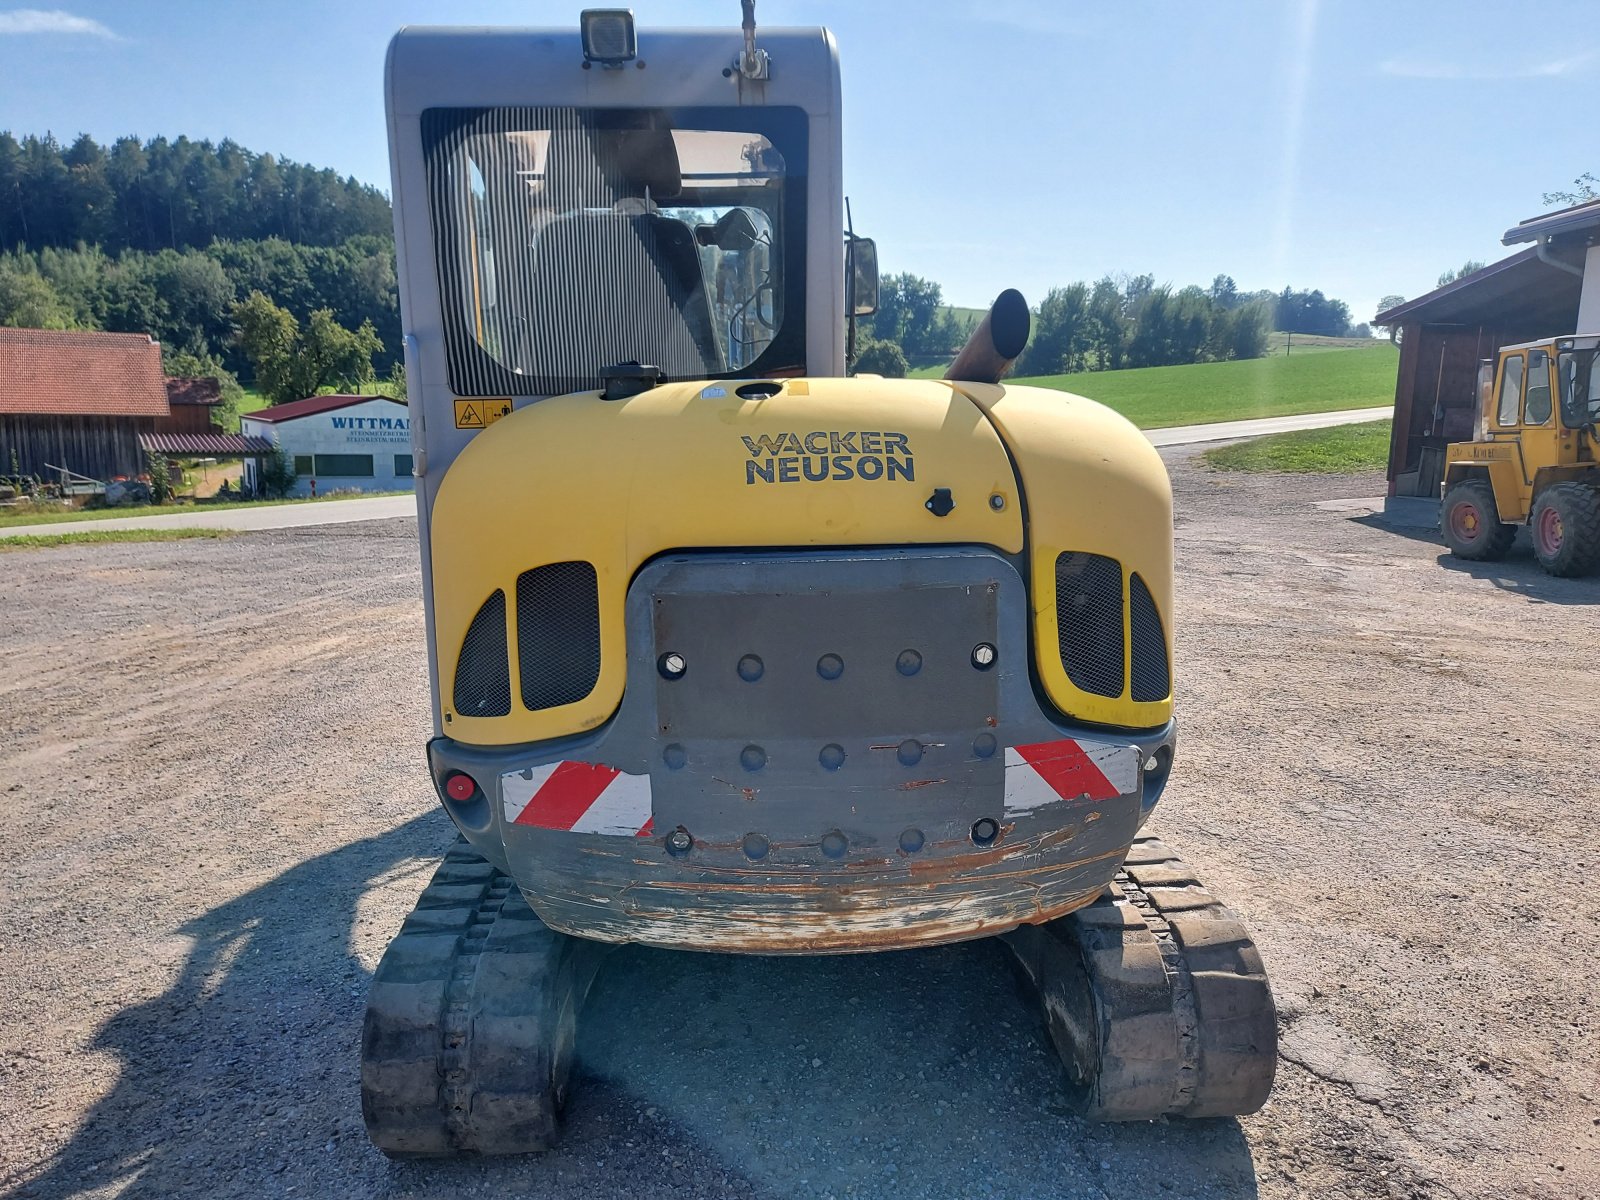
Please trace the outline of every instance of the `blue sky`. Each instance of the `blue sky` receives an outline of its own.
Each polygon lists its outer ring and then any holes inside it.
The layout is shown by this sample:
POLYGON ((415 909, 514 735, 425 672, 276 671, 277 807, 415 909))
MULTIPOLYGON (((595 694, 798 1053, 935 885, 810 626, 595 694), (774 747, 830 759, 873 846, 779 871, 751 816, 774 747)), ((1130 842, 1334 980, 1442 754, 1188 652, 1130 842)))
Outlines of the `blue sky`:
MULTIPOLYGON (((771 24, 828 24, 840 41, 844 77, 846 178, 858 229, 877 237, 885 270, 909 270, 940 281, 950 302, 981 305, 1010 285, 1037 301, 1050 286, 1126 270, 1181 285, 1229 272, 1242 288, 1320 287, 1366 318, 1384 293, 1421 294, 1447 266, 1504 255, 1499 233, 1543 208, 1541 195, 1600 165, 1600 149, 1586 116, 1600 73, 1600 35, 1590 3, 1259 0, 1078 4, 1045 0, 759 0, 758 19, 771 24)), ((0 126, 16 133, 223 137, 388 187, 380 73, 387 36, 402 23, 574 24, 585 0, 273 0, 63 0, 64 9, 21 9, 0 0, 0 126)), ((737 24, 736 0, 633 0, 640 26, 737 24)))

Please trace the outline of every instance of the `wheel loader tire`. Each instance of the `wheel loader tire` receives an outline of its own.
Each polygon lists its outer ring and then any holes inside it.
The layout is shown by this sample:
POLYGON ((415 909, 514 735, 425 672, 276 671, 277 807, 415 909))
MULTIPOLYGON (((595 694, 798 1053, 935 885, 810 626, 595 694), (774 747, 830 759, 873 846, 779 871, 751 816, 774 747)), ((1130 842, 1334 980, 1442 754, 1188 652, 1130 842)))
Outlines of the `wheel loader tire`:
POLYGON ((1069 1099, 1085 1119, 1108 1121, 1236 1116, 1258 1111, 1270 1093, 1277 1064, 1276 1010, 1258 952, 1238 919, 1202 888, 1190 870, 1157 839, 1137 839, 1117 880, 1089 906, 1044 925, 1024 926, 1003 936, 1042 1003, 1048 1032, 1067 1070, 1069 1099))
POLYGON ((516 886, 463 841, 451 848, 380 962, 373 978, 363 1029, 361 1073, 363 1115, 371 1141, 387 1155, 399 1158, 446 1156, 459 1153, 506 1154, 545 1150, 556 1144, 572 1058, 577 1014, 599 964, 603 947, 548 930, 530 909, 516 886))
POLYGON ((1446 544, 1455 557, 1475 561, 1498 560, 1504 557, 1514 541, 1516 528, 1500 521, 1491 485, 1486 480, 1472 479, 1454 485, 1445 495, 1441 511, 1441 528, 1446 544))
POLYGON ((1561 577, 1578 577, 1593 573, 1600 565, 1600 493, 1582 483, 1559 483, 1548 488, 1535 500, 1530 524, 1535 555, 1543 569, 1551 575, 1561 577))

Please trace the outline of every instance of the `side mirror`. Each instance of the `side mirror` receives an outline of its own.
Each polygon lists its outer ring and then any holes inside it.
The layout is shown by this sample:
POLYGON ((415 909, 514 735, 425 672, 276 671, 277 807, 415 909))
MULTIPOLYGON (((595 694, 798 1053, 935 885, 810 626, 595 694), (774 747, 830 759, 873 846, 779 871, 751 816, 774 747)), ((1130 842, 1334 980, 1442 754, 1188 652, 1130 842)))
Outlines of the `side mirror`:
POLYGON ((879 274, 875 243, 872 239, 852 237, 847 244, 847 286, 851 313, 856 316, 866 316, 876 312, 879 304, 879 274))
POLYGON ((731 209, 712 225, 701 225, 696 227, 696 240, 700 245, 717 247, 725 251, 742 252, 756 243, 760 237, 760 232, 747 210, 741 206, 731 209))

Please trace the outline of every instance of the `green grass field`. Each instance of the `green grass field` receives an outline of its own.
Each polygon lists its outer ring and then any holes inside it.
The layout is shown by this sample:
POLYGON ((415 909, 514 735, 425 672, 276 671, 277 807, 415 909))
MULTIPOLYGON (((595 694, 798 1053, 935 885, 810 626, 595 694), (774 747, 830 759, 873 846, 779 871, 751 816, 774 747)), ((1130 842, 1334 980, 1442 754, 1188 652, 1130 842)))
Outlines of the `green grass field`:
POLYGON ((1252 472, 1325 473, 1356 473, 1384 470, 1389 453, 1391 421, 1383 420, 1331 428, 1276 434, 1206 451, 1202 457, 1208 466, 1218 470, 1252 472))
POLYGON ((217 539, 233 536, 233 531, 196 528, 155 529, 130 530, 90 530, 60 534, 28 535, 0 538, 0 552, 71 545, 125 542, 152 542, 195 539, 217 539))
MULTIPOLYGON (((1143 428, 1149 428, 1379 406, 1393 403, 1398 351, 1388 341, 1372 340, 1335 354, 1331 345, 1318 352, 1302 354, 1298 341, 1293 354, 1247 360, 1015 379, 1007 381, 1042 386, 1082 395, 1112 407, 1143 428)), ((945 368, 941 365, 910 371, 912 378, 940 378, 945 368)), ((1327 339, 1348 344, 1354 339, 1327 339)))
POLYGON ((1223 362, 1051 376, 1013 381, 1082 394, 1117 410, 1144 429, 1377 406, 1393 403, 1398 351, 1384 341, 1372 347, 1338 353, 1323 353, 1223 362))

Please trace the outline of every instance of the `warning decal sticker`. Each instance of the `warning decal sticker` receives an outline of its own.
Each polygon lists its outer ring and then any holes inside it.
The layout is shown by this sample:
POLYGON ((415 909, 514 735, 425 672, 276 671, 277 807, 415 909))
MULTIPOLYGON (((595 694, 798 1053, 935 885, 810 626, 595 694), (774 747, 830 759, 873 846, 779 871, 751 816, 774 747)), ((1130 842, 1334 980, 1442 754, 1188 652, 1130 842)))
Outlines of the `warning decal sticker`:
POLYGON ((455 427, 459 429, 482 429, 512 412, 512 401, 508 398, 493 398, 489 399, 454 399, 455 427))

